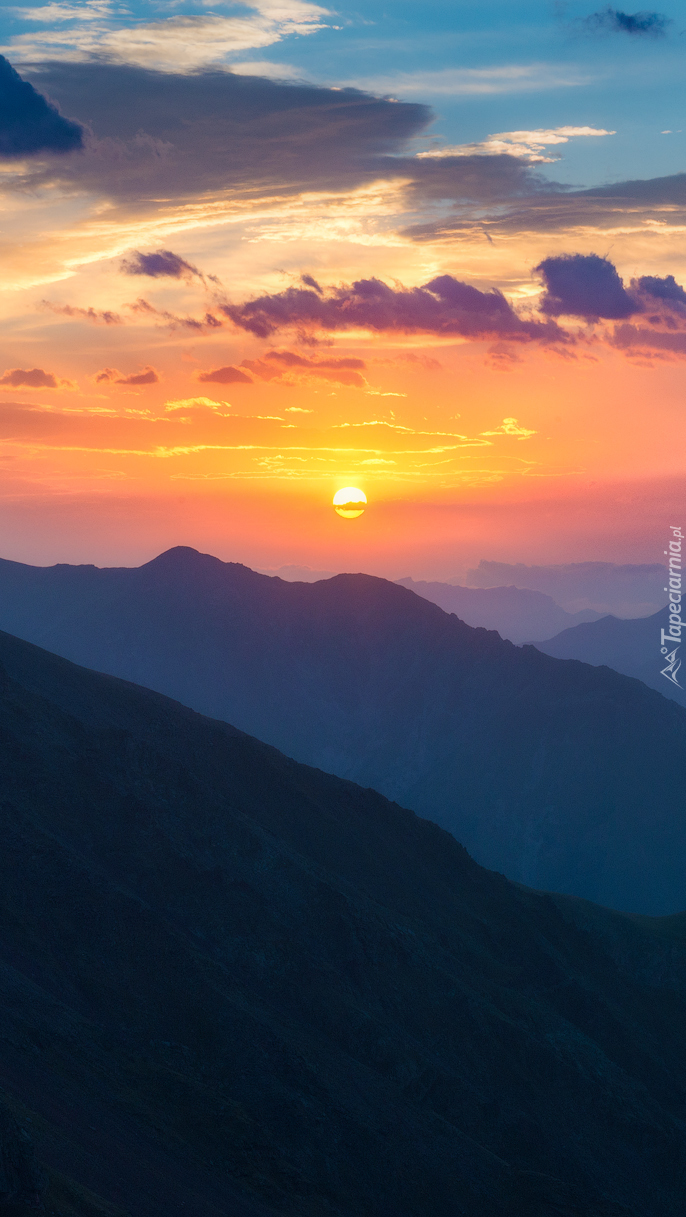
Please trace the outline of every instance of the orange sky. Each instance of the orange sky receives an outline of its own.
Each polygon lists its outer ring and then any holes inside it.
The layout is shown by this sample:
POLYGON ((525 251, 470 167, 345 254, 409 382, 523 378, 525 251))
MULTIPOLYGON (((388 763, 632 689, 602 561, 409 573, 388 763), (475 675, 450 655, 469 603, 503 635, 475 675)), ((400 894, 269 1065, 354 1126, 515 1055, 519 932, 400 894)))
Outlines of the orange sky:
MULTIPOLYGON (((435 223, 436 201, 410 198, 413 170, 335 189, 292 186, 280 195, 253 189, 184 190, 179 197, 118 198, 111 167, 82 184, 64 180, 45 162, 40 183, 27 195, 18 164, 4 165, 4 292, 0 301, 0 431, 2 556, 31 561, 139 562, 178 542, 266 568, 293 561, 332 570, 361 568, 396 576, 451 577, 480 559, 654 561, 670 513, 678 512, 684 467, 684 312, 648 299, 629 320, 558 314, 560 340, 541 337, 547 316, 538 262, 566 254, 612 251, 611 260, 626 288, 644 275, 686 282, 681 209, 633 203, 584 213, 582 196, 563 196, 570 215, 540 221, 540 199, 505 224, 502 209, 453 223, 452 235, 435 223), (312 275, 326 298, 354 280, 377 278, 399 293, 447 275, 484 293, 500 292, 524 332, 465 335, 348 323, 332 329, 287 322, 260 338, 226 312, 260 296, 277 299, 312 275), (175 277, 127 273, 127 258, 168 250, 188 268, 175 277), (364 489, 370 504, 363 518, 341 521, 330 508, 334 490, 349 483, 364 489), (223 383, 217 369, 236 368, 240 379, 223 383)), ((101 145, 86 154, 97 167, 101 145)))

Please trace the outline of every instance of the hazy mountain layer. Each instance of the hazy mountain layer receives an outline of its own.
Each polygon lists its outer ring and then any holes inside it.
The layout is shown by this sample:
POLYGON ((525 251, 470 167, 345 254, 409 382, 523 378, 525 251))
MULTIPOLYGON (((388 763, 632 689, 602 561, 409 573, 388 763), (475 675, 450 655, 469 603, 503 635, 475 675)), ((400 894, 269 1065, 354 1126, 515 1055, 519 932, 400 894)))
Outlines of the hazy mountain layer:
POLYGON ((683 1114, 686 1091, 686 916, 656 919, 618 915, 574 899, 531 892, 477 866, 448 834, 366 790, 297 764, 223 723, 213 722, 148 691, 84 670, 3 634, 0 638, 0 740, 2 848, 0 852, 0 1081, 14 1110, 29 1120, 39 1157, 62 1176, 50 1184, 53 1212, 97 1217, 255 1217, 268 1211, 311 1217, 671 1217, 681 1210, 686 1172, 683 1114))
MULTIPOLYGON (((537 649, 551 656, 566 659, 576 659, 594 665, 606 665, 626 675, 640 679, 648 686, 656 689, 682 706, 686 706, 686 692, 684 688, 686 664, 677 673, 678 686, 661 674, 669 660, 660 653, 661 630, 669 631, 669 609, 665 608, 650 617, 634 620, 624 620, 609 616, 595 622, 567 629, 549 640, 535 643, 537 649)), ((677 659, 682 653, 682 648, 677 651, 677 659)))
POLYGON ((470 586, 484 588, 513 585, 521 589, 529 589, 548 594, 559 604, 571 612, 589 608, 630 618, 651 614, 665 603, 664 588, 666 569, 665 564, 618 564, 607 562, 587 562, 531 566, 483 560, 476 567, 465 572, 470 586))
POLYGON ((591 609, 572 614, 559 607, 551 597, 542 593, 515 587, 471 588, 437 582, 415 581, 410 577, 396 582, 439 606, 448 613, 454 613, 469 625, 498 631, 501 636, 517 644, 551 636, 581 623, 597 620, 601 615, 591 609))
POLYGON ((74 660, 160 690, 205 713, 230 721, 298 759, 372 787, 450 828, 479 861, 532 886, 564 891, 635 912, 666 913, 686 908, 686 814, 684 810, 686 715, 682 708, 639 683, 608 670, 550 658, 531 647, 517 648, 496 634, 468 626, 404 588, 366 575, 343 575, 311 585, 285 582, 179 547, 138 569, 100 570, 93 567, 34 568, 0 563, 0 625, 74 660))

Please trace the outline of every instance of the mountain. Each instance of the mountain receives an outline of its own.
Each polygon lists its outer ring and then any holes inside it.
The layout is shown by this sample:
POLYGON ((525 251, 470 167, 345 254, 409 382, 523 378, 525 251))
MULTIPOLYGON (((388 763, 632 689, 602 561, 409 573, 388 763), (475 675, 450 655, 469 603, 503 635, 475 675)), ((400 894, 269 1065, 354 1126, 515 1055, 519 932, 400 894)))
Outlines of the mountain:
POLYGON ((567 629, 547 641, 534 643, 538 650, 557 658, 578 660, 593 665, 605 665, 628 676, 635 677, 686 708, 686 691, 683 686, 686 666, 676 675, 682 688, 675 685, 661 673, 668 661, 660 652, 661 630, 669 630, 668 609, 666 607, 649 617, 626 621, 609 615, 595 622, 567 629))
POLYGON ((296 763, 224 723, 208 720, 158 694, 83 669, 5 634, 0 636, 0 919, 0 1142, 8 1110, 28 1132, 51 1178, 46 1208, 60 1217, 504 1217, 671 1217, 682 1209, 686 1163, 682 1118, 686 1093, 686 915, 660 919, 617 914, 580 900, 530 891, 478 866, 449 834, 370 791, 296 763))
POLYGON ((436 582, 416 581, 411 578, 403 578, 396 582, 442 608, 445 612, 454 613, 470 626, 496 630, 501 636, 516 644, 530 641, 534 638, 550 637, 564 629, 573 627, 579 623, 597 620, 602 615, 590 609, 572 614, 559 607, 551 597, 542 593, 514 587, 473 588, 436 582))
POLYGON ((507 584, 548 594, 569 612, 590 608, 605 614, 609 613, 633 618, 653 613, 666 602, 663 591, 667 571, 665 564, 618 564, 607 562, 589 562, 552 565, 528 566, 522 563, 512 564, 482 560, 477 567, 465 573, 470 586, 488 588, 507 584))
POLYGON ((531 647, 517 648, 493 632, 472 628, 404 588, 368 575, 344 575, 312 584, 286 582, 180 547, 134 570, 59 566, 45 569, 0 563, 0 626, 76 661, 166 693, 196 710, 230 722, 300 760, 373 788, 447 827, 480 862, 528 885, 573 894, 628 911, 657 914, 686 909, 686 818, 682 812, 686 717, 683 709, 642 684, 607 669, 552 658, 531 647))
POLYGON ((333 577, 336 572, 316 570, 306 566, 290 564, 278 568, 266 569, 260 569, 259 573, 271 576, 277 576, 287 581, 308 582, 314 582, 333 577))

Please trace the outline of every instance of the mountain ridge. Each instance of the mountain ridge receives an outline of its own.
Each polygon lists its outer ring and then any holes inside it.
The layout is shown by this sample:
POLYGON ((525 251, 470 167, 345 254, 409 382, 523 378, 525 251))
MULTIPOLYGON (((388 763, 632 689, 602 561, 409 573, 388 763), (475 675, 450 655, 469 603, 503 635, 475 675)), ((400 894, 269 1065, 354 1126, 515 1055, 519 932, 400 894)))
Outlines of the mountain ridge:
POLYGON ((598 621, 568 628, 548 640, 535 642, 537 649, 553 657, 564 659, 574 659, 597 666, 607 666, 623 674, 639 680, 686 708, 686 688, 676 686, 660 674, 665 662, 660 651, 661 629, 669 630, 669 609, 665 607, 649 617, 626 620, 609 615, 598 621))
POLYGON ((95 568, 0 568, 0 625, 85 665, 154 688, 206 714, 229 721, 303 762, 374 788, 447 827, 481 862, 531 886, 569 892, 615 907, 646 913, 669 913, 686 907, 686 817, 681 814, 686 727, 683 709, 636 681, 605 669, 551 658, 530 646, 519 648, 482 628, 473 629, 411 591, 373 576, 346 574, 313 584, 284 582, 185 548, 168 552, 140 568, 99 571, 95 568))
POLYGON ((551 636, 583 622, 596 620, 603 615, 590 609, 570 613, 560 607, 552 597, 542 592, 519 588, 513 585, 500 587, 476 588, 405 578, 395 582, 438 605, 445 611, 454 614, 471 626, 497 630, 502 637, 519 645, 536 637, 542 638, 551 636))

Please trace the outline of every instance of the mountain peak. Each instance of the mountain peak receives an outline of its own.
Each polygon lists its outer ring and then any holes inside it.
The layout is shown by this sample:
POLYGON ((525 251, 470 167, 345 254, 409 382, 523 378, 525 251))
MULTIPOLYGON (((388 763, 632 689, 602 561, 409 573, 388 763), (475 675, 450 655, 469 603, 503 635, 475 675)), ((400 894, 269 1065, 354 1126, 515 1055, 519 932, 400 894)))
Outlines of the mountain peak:
POLYGON ((222 564, 220 559, 208 554, 204 554, 192 547, 180 545, 170 548, 146 563, 142 564, 141 569, 164 566, 187 566, 191 564, 203 563, 222 564))

